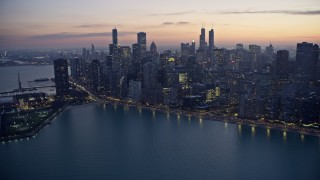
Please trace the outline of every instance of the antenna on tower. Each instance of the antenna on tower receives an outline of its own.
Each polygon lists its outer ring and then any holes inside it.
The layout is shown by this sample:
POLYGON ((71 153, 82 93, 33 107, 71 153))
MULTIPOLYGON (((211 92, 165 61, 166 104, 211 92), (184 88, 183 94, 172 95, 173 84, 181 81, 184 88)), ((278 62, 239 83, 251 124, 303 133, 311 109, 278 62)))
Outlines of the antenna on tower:
POLYGON ((20 74, 18 70, 18 89, 20 93, 22 90, 21 82, 20 78, 20 74))

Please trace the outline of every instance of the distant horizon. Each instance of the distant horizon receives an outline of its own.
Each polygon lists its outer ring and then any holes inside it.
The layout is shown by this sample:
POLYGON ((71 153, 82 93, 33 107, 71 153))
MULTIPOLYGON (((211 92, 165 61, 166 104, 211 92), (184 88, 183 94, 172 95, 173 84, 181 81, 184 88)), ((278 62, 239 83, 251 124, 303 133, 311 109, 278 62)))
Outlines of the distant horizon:
POLYGON ((270 42, 276 46, 283 46, 294 45, 299 42, 309 42, 320 44, 320 0, 285 0, 281 1, 273 0, 262 2, 251 0, 238 1, 230 0, 221 1, 213 0, 203 0, 195 1, 191 0, 179 1, 164 0, 160 1, 149 1, 141 0, 131 1, 127 0, 109 1, 96 0, 88 1, 78 1, 74 0, 64 1, 52 1, 48 0, 36 1, 32 0, 28 1, 18 0, 13 1, 3 0, 0 4, 0 49, 51 48, 61 47, 63 48, 85 46, 92 43, 98 46, 107 46, 111 41, 111 29, 117 27, 119 34, 119 44, 130 45, 137 41, 136 33, 142 31, 147 33, 147 44, 155 41, 158 46, 177 46, 181 43, 195 41, 198 46, 201 26, 206 28, 206 41, 208 41, 208 32, 212 27, 215 32, 215 44, 219 47, 235 44, 239 42, 246 44, 268 45, 270 42))
MULTIPOLYGON (((13 48, 0 48, 0 50, 5 51, 17 51, 22 50, 20 51, 27 50, 78 50, 82 50, 83 48, 90 49, 92 44, 94 45, 96 50, 100 50, 105 49, 108 53, 109 49, 109 44, 99 46, 93 43, 88 43, 88 44, 81 46, 52 47, 23 47, 17 48, 19 47, 13 48)), ((285 44, 281 45, 277 44, 271 42, 266 44, 250 43, 247 44, 239 42, 234 44, 223 44, 216 46, 215 44, 215 48, 236 49, 236 44, 240 43, 243 44, 244 49, 249 49, 249 45, 256 45, 260 46, 263 50, 268 46, 271 44, 275 50, 286 49, 296 49, 297 43, 299 43, 306 42, 320 45, 320 43, 316 43, 311 41, 303 41, 292 44, 285 44)), ((154 41, 159 51, 172 50, 180 50, 181 48, 181 43, 192 43, 190 42, 184 42, 178 43, 175 45, 160 45, 155 41, 154 41)), ((137 42, 133 42, 130 44, 119 44, 122 46, 129 46, 131 49, 133 44, 137 42)), ((149 43, 147 39, 147 50, 149 50, 151 42, 150 41, 149 43)), ((196 48, 200 45, 196 44, 196 48)), ((112 38, 111 35, 110 38, 112 38)))

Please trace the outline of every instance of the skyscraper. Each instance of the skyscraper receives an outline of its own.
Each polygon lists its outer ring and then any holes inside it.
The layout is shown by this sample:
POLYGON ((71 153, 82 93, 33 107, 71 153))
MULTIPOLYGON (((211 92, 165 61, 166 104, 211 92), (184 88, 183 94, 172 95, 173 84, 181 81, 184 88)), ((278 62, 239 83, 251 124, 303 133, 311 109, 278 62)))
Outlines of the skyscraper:
POLYGON ((119 50, 119 54, 118 59, 119 60, 121 65, 120 66, 120 70, 126 72, 127 72, 131 63, 131 50, 130 46, 121 46, 119 50))
POLYGON ((257 45, 253 44, 251 44, 250 46, 249 44, 250 60, 250 66, 251 70, 256 70, 258 67, 259 62, 261 53, 261 47, 257 45))
POLYGON ((82 53, 82 58, 88 59, 87 58, 87 52, 86 48, 83 48, 82 53))
POLYGON ((80 62, 79 58, 75 58, 70 60, 71 70, 71 74, 72 78, 76 79, 80 77, 80 69, 81 71, 80 66, 80 62))
POLYGON ((319 85, 320 81, 320 59, 319 61, 320 51, 319 46, 316 44, 314 44, 313 49, 313 59, 314 63, 313 61, 314 65, 313 73, 312 77, 313 75, 313 81, 318 83, 319 85))
POLYGON ((142 88, 141 89, 142 85, 141 81, 138 81, 130 80, 129 84, 128 97, 134 99, 134 100, 139 101, 141 96, 142 88))
POLYGON ((101 84, 100 83, 101 77, 100 62, 99 60, 95 59, 96 60, 92 60, 91 65, 92 71, 91 69, 91 74, 93 89, 97 91, 99 90, 101 84))
POLYGON ((56 91, 56 95, 58 98, 62 98, 67 95, 69 94, 69 89, 68 72, 68 64, 66 59, 58 59, 54 61, 54 71, 55 79, 56 91))
POLYGON ((153 41, 150 46, 150 53, 152 61, 154 61, 158 59, 159 57, 159 55, 156 44, 153 42, 155 41, 153 41))
POLYGON ((112 42, 113 43, 109 44, 109 55, 113 55, 116 54, 116 50, 117 52, 119 45, 118 47, 118 42, 117 29, 115 28, 113 29, 112 30, 112 42))
POLYGON ((199 48, 200 49, 204 50, 206 48, 205 35, 205 28, 201 28, 200 40, 199 43, 200 41, 199 48))
POLYGON ((196 48, 195 41, 193 40, 190 46, 189 51, 189 55, 195 55, 196 48))
POLYGON ((143 87, 146 89, 155 89, 157 84, 157 74, 158 72, 157 67, 154 63, 150 62, 148 62, 144 64, 143 69, 143 87))
POLYGON ((274 49, 271 43, 270 44, 270 45, 266 47, 266 54, 268 55, 272 55, 274 53, 274 49))
POLYGON ((261 54, 261 47, 257 45, 253 44, 251 44, 250 46, 249 44, 249 49, 250 53, 257 54, 261 54))
POLYGON ((139 48, 139 57, 141 58, 145 56, 146 52, 146 33, 144 32, 139 32, 137 35, 137 40, 139 48))
POLYGON ((190 49, 189 43, 181 43, 181 55, 184 56, 188 56, 189 54, 189 50, 190 52, 189 47, 190 49))
POLYGON ((156 44, 153 42, 155 41, 153 41, 150 46, 150 51, 153 53, 157 53, 158 52, 156 44))
POLYGON ((209 50, 212 51, 213 51, 214 47, 214 31, 212 28, 209 32, 209 50))
POLYGON ((139 63, 140 62, 139 59, 139 53, 140 55, 139 50, 139 44, 135 43, 136 44, 132 44, 132 63, 134 64, 135 63, 139 63))
POLYGON ((117 45, 118 43, 117 29, 115 28, 113 29, 112 30, 112 37, 113 45, 117 45))
POLYGON ((281 50, 277 51, 276 65, 275 70, 276 68, 276 77, 279 79, 288 79, 288 73, 289 57, 289 52, 286 50, 281 50))
POLYGON ((310 76, 313 74, 313 70, 316 65, 315 62, 313 55, 314 47, 313 48, 313 43, 302 42, 297 44, 296 59, 296 63, 297 67, 296 68, 298 73, 302 75, 310 76))
POLYGON ((93 44, 92 43, 91 50, 91 56, 94 57, 95 55, 95 49, 93 44))
POLYGON ((243 48, 243 44, 241 43, 237 43, 236 46, 237 51, 238 50, 242 50, 243 48))

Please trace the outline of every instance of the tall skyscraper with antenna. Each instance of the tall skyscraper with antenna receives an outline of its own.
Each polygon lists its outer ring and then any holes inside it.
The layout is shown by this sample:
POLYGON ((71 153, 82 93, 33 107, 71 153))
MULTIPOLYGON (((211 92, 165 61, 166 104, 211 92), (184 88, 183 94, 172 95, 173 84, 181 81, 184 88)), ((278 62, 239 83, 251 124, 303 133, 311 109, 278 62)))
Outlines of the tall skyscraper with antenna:
POLYGON ((117 29, 115 28, 113 29, 112 30, 112 37, 113 45, 117 45, 118 43, 117 29))
POLYGON ((144 57, 146 53, 146 33, 144 32, 140 32, 137 34, 137 38, 139 49, 139 54, 140 58, 144 57))
POLYGON ((109 55, 114 55, 114 52, 116 52, 118 47, 118 38, 117 29, 115 28, 113 29, 112 30, 112 42, 113 43, 109 44, 109 55))
POLYGON ((209 51, 213 51, 214 47, 214 32, 213 27, 209 32, 209 51))
POLYGON ((199 45, 199 49, 203 49, 202 50, 206 49, 205 34, 205 29, 203 26, 201 29, 200 39, 199 43, 200 41, 199 45))

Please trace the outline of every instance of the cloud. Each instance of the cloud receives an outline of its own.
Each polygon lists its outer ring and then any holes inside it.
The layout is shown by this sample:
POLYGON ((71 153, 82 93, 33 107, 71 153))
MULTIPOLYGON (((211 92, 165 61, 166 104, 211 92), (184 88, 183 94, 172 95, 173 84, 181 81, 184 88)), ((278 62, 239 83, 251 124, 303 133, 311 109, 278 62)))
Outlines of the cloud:
POLYGON ((222 14, 280 14, 297 15, 320 15, 320 10, 260 10, 254 11, 256 10, 248 10, 246 11, 223 11, 219 13, 222 14))
POLYGON ((175 24, 179 25, 183 25, 190 24, 189 22, 178 22, 175 24))
MULTIPOLYGON (((103 36, 103 37, 107 36, 111 36, 113 34, 110 32, 92 33, 74 33, 66 32, 63 32, 59 33, 48 34, 32 36, 29 38, 34 39, 53 39, 70 38, 74 38, 91 37, 98 37, 103 36)), ((119 36, 123 36, 127 35, 136 34, 136 32, 132 32, 128 31, 126 32, 121 32, 120 31, 119 36)))
POLYGON ((191 24, 188 22, 165 22, 160 25, 166 26, 171 25, 182 25, 191 24))
POLYGON ((180 12, 165 13, 161 13, 149 14, 149 16, 175 16, 189 14, 194 13, 194 11, 182 11, 180 12))
POLYGON ((166 22, 162 23, 162 25, 174 25, 176 23, 170 22, 166 22))
POLYGON ((106 27, 110 27, 110 25, 106 24, 85 24, 81 25, 73 26, 76 28, 93 28, 106 27))

